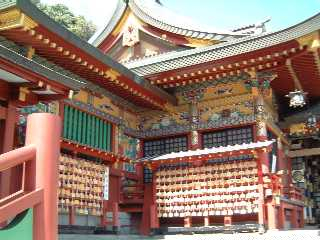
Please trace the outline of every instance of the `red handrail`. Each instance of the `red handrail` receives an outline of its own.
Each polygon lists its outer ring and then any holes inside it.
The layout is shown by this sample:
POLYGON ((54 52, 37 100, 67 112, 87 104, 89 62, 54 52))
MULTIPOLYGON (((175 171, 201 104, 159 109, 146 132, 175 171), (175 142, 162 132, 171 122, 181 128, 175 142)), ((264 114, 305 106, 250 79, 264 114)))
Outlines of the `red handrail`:
POLYGON ((17 149, 11 151, 0 155, 0 172, 16 166, 30 160, 34 159, 36 155, 36 148, 34 145, 31 145, 27 146, 17 149))
POLYGON ((1 200, 0 201, 0 222, 5 221, 26 209, 33 207, 34 211, 33 230, 33 240, 57 240, 58 229, 57 228, 57 197, 58 175, 58 163, 60 147, 61 120, 59 116, 45 113, 36 113, 28 116, 26 138, 26 146, 9 152, 4 154, 0 155, 0 172, 9 169, 23 163, 23 181, 21 190, 1 200))

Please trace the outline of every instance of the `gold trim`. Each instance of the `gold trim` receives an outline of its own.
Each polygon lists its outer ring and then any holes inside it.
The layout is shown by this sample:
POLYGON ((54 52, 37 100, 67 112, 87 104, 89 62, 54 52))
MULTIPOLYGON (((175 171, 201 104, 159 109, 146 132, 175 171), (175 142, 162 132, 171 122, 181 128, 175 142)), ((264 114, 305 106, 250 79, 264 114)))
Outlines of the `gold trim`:
POLYGON ((220 41, 214 40, 194 39, 196 38, 185 37, 185 38, 188 42, 187 46, 196 47, 201 47, 208 46, 220 43, 220 41))
POLYGON ((111 79, 113 81, 115 81, 120 75, 121 77, 121 74, 115 70, 114 69, 110 69, 106 71, 105 72, 105 77, 111 79))
POLYGON ((31 19, 31 18, 27 16, 19 10, 17 9, 13 9, 0 13, 0 31, 23 27, 25 30, 29 30, 39 25, 31 19))
POLYGON ((23 102, 25 102, 27 97, 27 95, 31 92, 27 89, 29 88, 24 87, 20 87, 19 90, 19 95, 18 99, 23 102))
POLYGON ((308 46, 306 47, 313 49, 311 48, 316 48, 320 46, 320 32, 318 31, 316 31, 312 33, 296 39, 298 42, 300 46, 308 46))
POLYGON ((128 18, 130 13, 131 13, 131 11, 127 9, 118 23, 114 29, 111 34, 113 36, 117 36, 122 30, 122 29, 128 18))

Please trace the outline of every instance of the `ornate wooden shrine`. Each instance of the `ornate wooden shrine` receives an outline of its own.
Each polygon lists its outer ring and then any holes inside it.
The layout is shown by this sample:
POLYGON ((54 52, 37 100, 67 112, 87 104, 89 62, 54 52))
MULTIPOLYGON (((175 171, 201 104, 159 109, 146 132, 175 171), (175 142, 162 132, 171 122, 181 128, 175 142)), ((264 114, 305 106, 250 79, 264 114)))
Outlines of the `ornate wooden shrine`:
MULTIPOLYGON (((317 164, 315 158, 307 162, 297 158, 320 155, 316 145, 318 133, 317 117, 307 120, 294 120, 300 107, 309 113, 319 101, 320 73, 319 55, 320 39, 320 14, 279 32, 265 32, 265 23, 245 26, 227 32, 202 26, 187 18, 178 16, 156 2, 139 0, 119 1, 115 13, 105 28, 91 39, 91 44, 84 42, 41 12, 27 0, 8 0, 0 3, 0 79, 2 153, 23 144, 25 116, 32 112, 47 111, 60 115, 63 120, 63 129, 61 133, 61 159, 59 167, 59 223, 61 231, 75 231, 80 228, 92 231, 104 231, 110 227, 116 231, 125 229, 147 234, 153 231, 222 231, 282 229, 304 227, 304 220, 309 221, 306 211, 315 211, 310 201, 315 201, 320 197, 306 195, 301 189, 296 176, 301 164, 306 164, 305 169, 317 164), (308 145, 310 149, 294 149, 297 139, 308 145)), ((1 197, 20 187, 15 176, 21 174, 21 168, 1 174, 1 197)))

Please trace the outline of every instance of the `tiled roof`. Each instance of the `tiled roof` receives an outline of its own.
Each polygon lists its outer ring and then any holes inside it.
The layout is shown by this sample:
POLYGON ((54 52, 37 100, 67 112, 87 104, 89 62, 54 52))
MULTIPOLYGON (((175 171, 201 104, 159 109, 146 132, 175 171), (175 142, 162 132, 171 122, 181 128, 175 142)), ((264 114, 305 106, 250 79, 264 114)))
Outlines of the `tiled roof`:
POLYGON ((52 81, 57 83, 62 84, 72 89, 77 90, 78 90, 86 86, 86 83, 65 75, 64 75, 38 63, 23 56, 1 44, 0 45, 0 58, 6 59, 8 61, 15 64, 15 65, 31 71, 44 77, 52 81))
POLYGON ((266 141, 256 142, 246 143, 239 145, 232 145, 217 147, 201 149, 185 151, 183 152, 175 152, 159 156, 154 158, 148 159, 148 161, 157 161, 171 159, 183 158, 187 157, 196 156, 208 155, 212 154, 213 155, 222 153, 237 152, 244 150, 251 150, 265 148, 271 145, 274 141, 270 140, 272 141, 266 141))
POLYGON ((127 63, 125 66, 132 70, 137 74, 141 76, 145 76, 182 68, 213 61, 262 49, 293 40, 313 32, 320 29, 320 14, 318 14, 298 24, 283 30, 277 32, 267 33, 255 36, 250 36, 224 43, 216 44, 211 46, 182 51, 180 52, 171 52, 127 63))

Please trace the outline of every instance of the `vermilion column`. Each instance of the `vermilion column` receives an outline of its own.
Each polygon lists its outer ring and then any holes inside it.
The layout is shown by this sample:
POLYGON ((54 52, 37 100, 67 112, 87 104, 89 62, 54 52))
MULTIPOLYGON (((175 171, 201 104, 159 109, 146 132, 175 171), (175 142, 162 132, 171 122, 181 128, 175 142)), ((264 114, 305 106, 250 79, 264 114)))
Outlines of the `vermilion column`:
POLYGON ((75 225, 75 213, 76 215, 75 211, 75 207, 74 206, 70 206, 69 209, 69 225, 75 225))
POLYGON ((184 220, 184 227, 188 228, 192 226, 192 218, 190 217, 185 217, 184 220))
MULTIPOLYGON (((268 153, 264 152, 258 152, 257 155, 258 177, 258 189, 259 193, 258 206, 259 210, 258 215, 258 222, 260 226, 260 231, 262 232, 264 231, 265 219, 265 200, 263 182, 263 176, 264 174, 269 173, 269 158, 268 153)), ((265 122, 261 121, 258 121, 256 127, 257 131, 256 135, 257 141, 266 141, 267 139, 267 130, 265 122)))
POLYGON ((285 209, 283 205, 283 203, 281 203, 280 206, 278 214, 278 221, 279 229, 284 229, 285 225, 285 209))
POLYGON ((112 213, 112 217, 113 215, 112 219, 113 231, 118 232, 120 227, 119 214, 119 207, 118 202, 114 202, 112 205, 113 210, 112 213))
MULTIPOLYGON (((8 105, 6 118, 3 144, 2 152, 5 153, 11 151, 13 148, 14 143, 15 127, 16 122, 17 118, 17 111, 15 106, 10 104, 8 105)), ((19 166, 1 172, 0 177, 0 197, 4 197, 9 195, 10 193, 10 188, 16 190, 14 186, 11 187, 11 185, 16 184, 16 181, 12 182, 11 180, 17 180, 12 178, 14 177, 18 178, 18 176, 13 176, 11 175, 16 173, 19 166)))
POLYGON ((205 216, 204 219, 204 226, 209 226, 210 225, 209 216, 205 216))
POLYGON ((154 231, 159 228, 159 220, 157 212, 156 194, 157 192, 156 186, 156 182, 157 178, 156 177, 156 173, 157 169, 156 168, 152 168, 153 173, 152 182, 152 203, 150 207, 150 225, 151 231, 154 231))
POLYGON ((299 227, 298 223, 298 219, 297 208, 295 205, 292 210, 291 221, 292 228, 297 228, 299 227))
POLYGON ((268 229, 277 229, 276 213, 276 209, 272 201, 270 201, 267 205, 268 222, 268 229))
MULTIPOLYGON (((29 174, 29 178, 31 178, 30 174, 35 174, 35 178, 34 187, 38 189, 42 188, 44 191, 44 195, 43 202, 34 207, 34 221, 33 228, 34 240, 57 240, 58 228, 58 199, 57 195, 58 183, 58 171, 60 148, 61 118, 56 115, 45 113, 36 113, 28 116, 27 122, 26 145, 35 145, 37 150, 35 164, 25 171, 29 174)), ((33 186, 26 186, 27 189, 33 186)))
POLYGON ((300 226, 298 227, 303 228, 304 226, 304 208, 302 207, 298 208, 301 210, 299 211, 300 217, 300 226))

